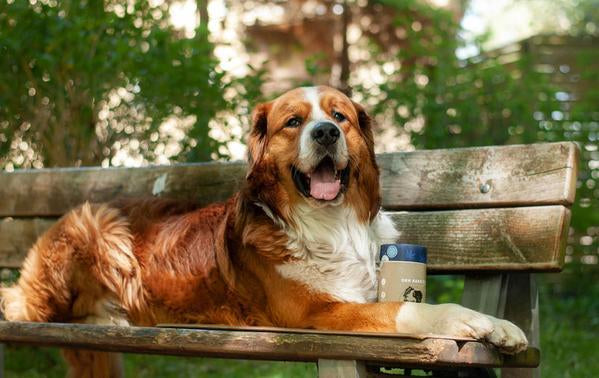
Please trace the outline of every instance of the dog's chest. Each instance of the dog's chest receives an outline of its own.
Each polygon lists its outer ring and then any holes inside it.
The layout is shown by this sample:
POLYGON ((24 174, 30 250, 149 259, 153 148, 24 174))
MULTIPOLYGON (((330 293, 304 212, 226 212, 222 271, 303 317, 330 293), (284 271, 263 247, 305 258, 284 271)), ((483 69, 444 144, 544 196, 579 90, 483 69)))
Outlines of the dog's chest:
POLYGON ((312 291, 328 294, 341 301, 362 303, 374 301, 376 297, 376 256, 380 243, 391 242, 397 238, 397 233, 389 218, 381 213, 370 225, 359 222, 353 210, 347 208, 323 209, 314 209, 300 208, 294 219, 296 226, 288 231, 289 242, 287 246, 297 260, 280 265, 276 268, 282 276, 306 284, 312 291))

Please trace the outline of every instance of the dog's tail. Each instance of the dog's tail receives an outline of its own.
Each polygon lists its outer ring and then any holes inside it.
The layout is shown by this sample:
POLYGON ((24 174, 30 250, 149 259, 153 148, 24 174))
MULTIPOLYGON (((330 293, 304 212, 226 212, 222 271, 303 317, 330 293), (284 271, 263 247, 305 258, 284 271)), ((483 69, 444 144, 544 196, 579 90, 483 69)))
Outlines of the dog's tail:
MULTIPOLYGON (((8 321, 22 321, 45 322, 55 321, 112 324, 127 324, 127 317, 141 312, 145 302, 139 265, 132 249, 132 237, 127 220, 117 209, 108 206, 86 204, 68 213, 39 238, 25 259, 18 282, 13 286, 0 288, 0 309, 8 321)), ((108 353, 75 351, 66 351, 65 356, 72 368, 72 374, 84 377, 100 377, 113 376, 115 357, 108 353)))

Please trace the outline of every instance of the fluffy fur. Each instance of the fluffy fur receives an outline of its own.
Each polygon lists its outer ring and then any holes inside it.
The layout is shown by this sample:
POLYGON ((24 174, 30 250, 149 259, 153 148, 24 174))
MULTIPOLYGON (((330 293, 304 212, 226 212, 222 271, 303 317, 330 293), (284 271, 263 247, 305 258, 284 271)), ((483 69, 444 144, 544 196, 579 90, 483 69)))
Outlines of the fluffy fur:
POLYGON ((324 208, 316 208, 300 205, 290 214, 295 227, 287 229, 288 239, 287 249, 292 251, 294 260, 277 266, 277 270, 282 276, 305 284, 318 292, 327 293, 337 300, 345 302, 367 303, 375 301, 377 296, 375 262, 380 244, 395 242, 399 236, 389 217, 381 212, 374 219, 370 224, 360 223, 354 210, 348 207, 324 208))
MULTIPOLYGON (((58 321, 107 324, 210 323, 393 332, 433 332, 457 336, 473 336, 490 341, 507 351, 514 352, 526 348, 526 338, 513 324, 486 316, 456 305, 431 306, 422 304, 372 303, 376 297, 375 257, 379 243, 394 241, 398 235, 390 219, 380 211, 379 178, 370 119, 362 107, 334 89, 320 87, 294 89, 274 101, 256 106, 249 138, 249 168, 246 182, 241 191, 226 202, 201 208, 156 200, 83 205, 67 214, 39 239, 29 252, 16 285, 0 289, 1 308, 7 320, 47 322, 58 321), (301 191, 297 179, 300 175, 309 184, 325 158, 332 161, 327 166, 333 176, 345 171, 337 196, 330 200, 315 199, 301 191), (317 141, 311 131, 324 121, 340 133, 336 142, 325 145, 317 141)), ((74 376, 107 376, 116 373, 114 356, 106 353, 70 351, 65 354, 74 376)))

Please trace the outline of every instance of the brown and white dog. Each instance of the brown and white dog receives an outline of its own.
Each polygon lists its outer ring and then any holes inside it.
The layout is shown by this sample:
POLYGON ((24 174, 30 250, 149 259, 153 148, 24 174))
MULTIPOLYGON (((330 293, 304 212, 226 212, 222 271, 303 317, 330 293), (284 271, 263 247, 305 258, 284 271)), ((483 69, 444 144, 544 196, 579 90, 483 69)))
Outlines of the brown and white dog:
MULTIPOLYGON (((161 201, 142 201, 134 203, 85 204, 67 214, 40 238, 28 253, 17 285, 1 289, 1 308, 7 320, 18 321, 153 325, 159 323, 212 323, 340 330, 443 334, 453 336, 469 336, 489 341, 510 354, 525 349, 528 341, 522 331, 510 322, 487 316, 454 304, 431 305, 416 303, 372 303, 376 298, 375 263, 378 245, 397 240, 398 234, 391 221, 380 209, 379 173, 375 158, 371 120, 362 107, 338 91, 327 87, 309 87, 292 90, 273 101, 256 106, 249 138, 249 168, 246 182, 242 190, 225 203, 191 209, 161 201)), ((83 374, 83 352, 69 352, 66 357, 74 366, 75 375, 83 374)))

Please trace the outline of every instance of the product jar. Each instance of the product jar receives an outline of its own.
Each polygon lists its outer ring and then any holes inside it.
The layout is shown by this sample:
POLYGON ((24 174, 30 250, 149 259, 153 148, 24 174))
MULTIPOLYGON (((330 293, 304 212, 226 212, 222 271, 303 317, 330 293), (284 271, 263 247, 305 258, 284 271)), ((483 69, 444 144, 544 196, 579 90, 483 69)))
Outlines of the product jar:
POLYGON ((420 245, 408 244, 383 244, 380 248, 380 262, 378 286, 378 302, 395 302, 399 301, 408 302, 424 302, 426 295, 426 273, 427 251, 426 247, 420 245))

